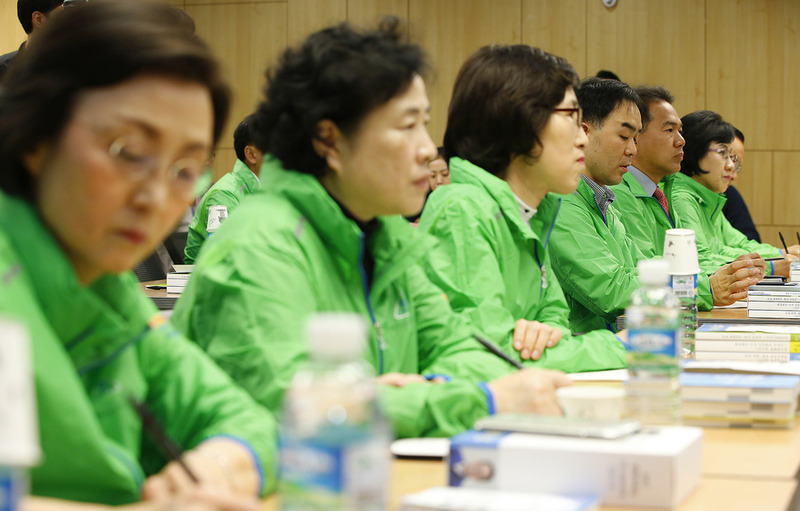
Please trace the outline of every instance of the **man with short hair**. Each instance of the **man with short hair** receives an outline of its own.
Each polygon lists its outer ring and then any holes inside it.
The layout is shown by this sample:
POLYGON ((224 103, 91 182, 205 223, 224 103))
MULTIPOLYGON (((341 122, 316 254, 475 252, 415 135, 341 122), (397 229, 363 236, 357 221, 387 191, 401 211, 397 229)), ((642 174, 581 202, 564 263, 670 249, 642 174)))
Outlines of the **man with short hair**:
POLYGON ((18 0, 17 5, 18 18, 27 36, 26 41, 22 43, 19 49, 0 56, 0 80, 2 78, 17 55, 24 50, 27 43, 35 36, 35 32, 42 27, 51 12, 62 5, 63 0, 18 0))
POLYGON ((553 261, 553 268, 564 291, 570 310, 570 328, 579 332, 605 328, 615 331, 615 318, 623 313, 632 293, 638 286, 636 263, 642 257, 627 238, 625 229, 612 205, 616 197, 608 186, 620 183, 637 150, 636 139, 642 127, 642 117, 647 115, 646 108, 632 88, 621 81, 591 78, 582 82, 576 93, 583 112, 583 128, 587 135, 585 170, 576 192, 563 198, 555 227, 550 238, 549 252, 553 261))
MULTIPOLYGON (((673 105, 674 97, 666 88, 655 86, 640 86, 635 89, 648 110, 638 141, 638 152, 633 156, 631 165, 619 184, 612 187, 616 197, 614 206, 626 230, 628 237, 644 258, 662 257, 666 231, 674 226, 668 202, 660 185, 680 170, 685 141, 681 133, 682 123, 673 105)), ((759 272, 754 266, 764 269, 767 264, 756 254, 748 254, 731 264, 725 265, 710 276, 701 273, 698 277, 698 307, 707 311, 714 305, 727 305, 746 296, 746 288, 751 285, 759 272)))
POLYGON ((736 158, 735 168, 732 175, 731 184, 728 188, 725 193, 727 200, 723 208, 723 213, 733 227, 743 233, 748 239, 761 242, 761 237, 754 223, 751 215, 743 197, 733 184, 738 177, 743 165, 744 159, 744 135, 740 130, 734 127, 735 133, 735 137, 731 145, 732 151, 736 158))
POLYGON ((256 192, 260 187, 261 182, 259 178, 264 152, 256 146, 252 113, 239 124, 234 132, 234 147, 237 157, 233 170, 218 180, 202 198, 188 229, 187 243, 184 252, 184 264, 194 264, 202 245, 209 235, 209 231, 213 232, 226 217, 237 207, 244 197, 256 192), (209 214, 212 207, 215 209, 209 214))

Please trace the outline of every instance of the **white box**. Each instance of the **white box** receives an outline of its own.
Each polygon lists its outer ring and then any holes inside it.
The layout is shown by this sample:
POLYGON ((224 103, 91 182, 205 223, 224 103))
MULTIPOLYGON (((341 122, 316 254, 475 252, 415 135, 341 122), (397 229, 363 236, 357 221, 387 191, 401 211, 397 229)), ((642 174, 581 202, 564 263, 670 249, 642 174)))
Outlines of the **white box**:
POLYGON ((449 459, 449 485, 478 488, 549 493, 576 496, 598 496, 602 505, 617 505, 667 507, 677 506, 697 485, 701 479, 702 445, 702 428, 676 427, 646 427, 639 433, 616 440, 605 440, 558 436, 480 431, 469 431, 452 438, 449 459))

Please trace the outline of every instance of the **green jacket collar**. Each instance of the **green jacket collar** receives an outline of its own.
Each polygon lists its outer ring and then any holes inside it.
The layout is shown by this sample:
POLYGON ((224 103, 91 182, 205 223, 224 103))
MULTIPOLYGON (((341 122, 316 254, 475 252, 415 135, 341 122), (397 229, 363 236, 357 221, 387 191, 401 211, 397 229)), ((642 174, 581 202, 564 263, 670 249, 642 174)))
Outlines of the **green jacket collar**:
POLYGON ((29 279, 33 292, 52 329, 64 345, 79 372, 83 374, 110 362, 130 345, 137 343, 149 329, 148 322, 157 314, 155 308, 138 289, 132 274, 105 275, 88 287, 81 285, 70 263, 32 207, 24 201, 0 193, 0 229, 9 239, 19 257, 18 266, 2 277, 5 282, 18 277, 29 279))
POLYGON ((252 194, 260 188, 260 183, 259 179, 242 161, 237 159, 232 171, 238 181, 244 183, 244 189, 238 191, 245 194, 252 194))
POLYGON ((485 190, 500 207, 500 212, 518 235, 524 239, 531 239, 541 241, 546 246, 560 206, 560 198, 549 193, 537 208, 537 212, 529 224, 524 221, 520 214, 518 204, 512 190, 506 182, 465 159, 454 157, 449 162, 452 182, 457 183, 471 184, 485 190))
POLYGON ((623 174, 623 184, 627 186, 632 194, 636 197, 650 197, 651 195, 647 194, 644 188, 634 175, 630 171, 623 174))
MULTIPOLYGON (((295 232, 299 236, 305 222, 309 222, 331 249, 337 253, 342 272, 349 275, 359 260, 362 241, 362 232, 356 222, 346 216, 341 208, 314 176, 284 169, 276 158, 265 159, 265 164, 262 168, 270 177, 269 193, 274 193, 286 198, 302 215, 295 232)), ((374 287, 403 272, 411 265, 422 259, 434 243, 431 237, 415 229, 400 216, 378 217, 379 226, 368 246, 375 261, 374 287)))
POLYGON ((718 194, 707 188, 692 178, 682 173, 678 173, 673 176, 672 186, 679 188, 683 188, 688 190, 697 197, 702 209, 709 219, 713 219, 716 214, 721 214, 722 209, 728 199, 722 194, 718 194))

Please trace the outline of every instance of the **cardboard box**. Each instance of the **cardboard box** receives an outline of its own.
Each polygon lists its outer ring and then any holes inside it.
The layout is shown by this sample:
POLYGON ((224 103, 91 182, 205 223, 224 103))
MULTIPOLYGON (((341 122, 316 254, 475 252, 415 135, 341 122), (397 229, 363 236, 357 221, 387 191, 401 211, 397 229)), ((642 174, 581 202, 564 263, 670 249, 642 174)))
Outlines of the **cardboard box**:
POLYGON ((603 505, 675 507, 699 484, 701 476, 702 446, 702 428, 676 427, 646 427, 639 433, 616 440, 606 440, 503 432, 469 431, 452 438, 449 459, 449 486, 548 493, 577 496, 598 496, 603 505))

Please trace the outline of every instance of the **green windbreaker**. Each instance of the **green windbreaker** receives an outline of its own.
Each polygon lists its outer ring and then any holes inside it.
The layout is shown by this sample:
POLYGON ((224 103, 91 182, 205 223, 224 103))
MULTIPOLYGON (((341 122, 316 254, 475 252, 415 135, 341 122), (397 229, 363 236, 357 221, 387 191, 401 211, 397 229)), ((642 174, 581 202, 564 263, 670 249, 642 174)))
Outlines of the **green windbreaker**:
MULTIPOLYGON (((717 194, 683 173, 678 173, 666 184, 665 191, 677 227, 691 229, 695 231, 700 268, 711 274, 721 266, 741 255, 755 251, 765 258, 781 256, 780 250, 770 245, 750 240, 743 234, 732 226, 722 213, 722 209, 727 199, 721 194, 717 194)), ((770 271, 769 264, 766 270, 770 271)))
POLYGON ((277 428, 273 417, 233 383, 206 355, 165 324, 150 300, 142 294, 133 274, 105 275, 88 287, 81 285, 66 257, 28 203, 0 194, 0 316, 21 321, 30 331, 40 438, 43 455, 42 463, 30 471, 33 495, 115 505, 139 501, 143 478, 160 470, 166 462, 143 432, 140 419, 128 401, 129 395, 148 404, 173 440, 189 450, 210 437, 222 435, 239 441, 254 453, 266 476, 264 489, 274 488, 277 428))
POLYGON ((448 436, 469 428, 476 419, 488 414, 487 396, 476 382, 508 374, 511 366, 486 352, 471 336, 473 330, 452 312, 441 291, 430 283, 417 263, 430 249, 423 236, 400 217, 379 217, 379 226, 368 242, 355 222, 349 219, 314 176, 280 169, 276 159, 266 159, 261 173, 270 172, 270 188, 248 198, 210 239, 173 314, 174 325, 206 350, 234 379, 270 410, 280 410, 283 394, 298 367, 307 360, 308 351, 303 324, 313 313, 335 311, 359 313, 373 325, 365 358, 380 373, 397 372, 423 374, 438 373, 454 377, 454 381, 442 384, 415 383, 401 388, 381 386, 381 402, 398 436, 448 436), (369 249, 375 261, 372 286, 366 286, 363 263, 364 251, 369 249))
MULTIPOLYGON (((629 239, 640 251, 644 258, 649 259, 663 256, 663 249, 666 231, 675 227, 672 219, 665 211, 656 198, 646 194, 642 186, 629 171, 623 175, 623 180, 620 184, 610 187, 617 197, 613 204, 619 219, 625 227, 629 239)), ((713 300, 707 271, 701 271, 698 275, 698 307, 702 310, 711 310, 713 306, 713 300)), ((669 181, 673 176, 667 176, 662 182, 669 181)))
POLYGON ((607 208, 605 218, 597 206, 592 189, 581 178, 576 192, 564 197, 559 218, 552 235, 549 249, 556 275, 562 286, 570 311, 570 327, 579 331, 606 328, 615 331, 616 318, 623 313, 634 290, 639 287, 636 264, 643 257, 638 249, 630 243, 623 225, 619 219, 613 203, 607 208))
POLYGON ((202 245, 208 237, 207 227, 209 207, 218 205, 225 206, 229 215, 237 207, 245 196, 255 193, 260 187, 260 181, 242 161, 237 159, 232 171, 221 177, 206 193, 203 197, 188 228, 187 242, 184 253, 184 264, 193 264, 196 260, 202 245))
POLYGON ((528 226, 522 218, 514 195, 506 182, 461 158, 451 158, 451 184, 437 188, 430 196, 423 211, 419 227, 436 236, 440 243, 425 259, 424 266, 432 281, 446 292, 454 309, 465 315, 508 353, 518 357, 519 353, 512 346, 514 324, 517 319, 535 320, 561 329, 565 334, 559 344, 545 350, 539 361, 524 361, 529 365, 575 372, 623 367, 625 363, 625 349, 610 331, 598 330, 573 338, 568 325, 568 309, 558 280, 553 276, 547 252, 547 245, 555 220, 560 200, 551 194, 547 196, 528 226))

